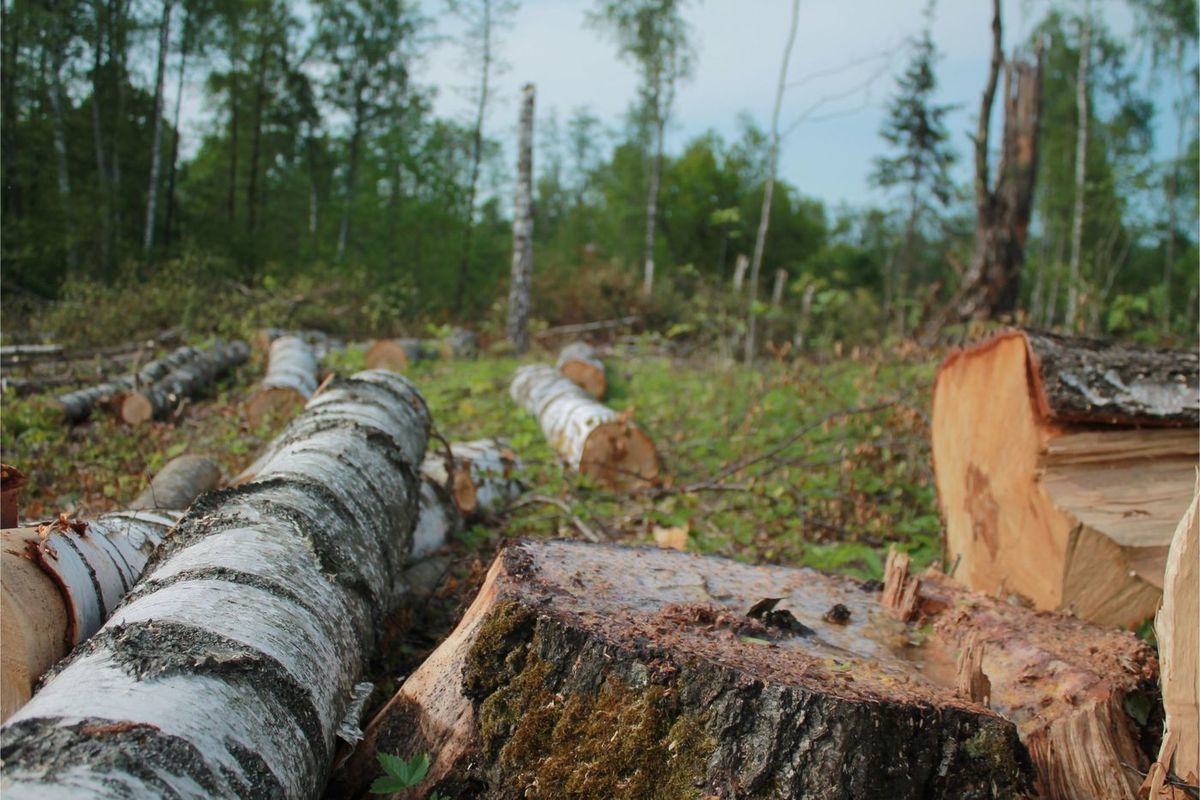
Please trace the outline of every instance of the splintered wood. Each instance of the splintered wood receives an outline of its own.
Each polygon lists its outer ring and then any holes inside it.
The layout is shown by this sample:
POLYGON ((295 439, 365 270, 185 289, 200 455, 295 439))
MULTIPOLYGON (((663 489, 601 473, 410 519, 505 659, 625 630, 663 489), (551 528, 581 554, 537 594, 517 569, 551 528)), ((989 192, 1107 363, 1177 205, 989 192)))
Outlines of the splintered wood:
POLYGON ((1115 757, 1143 767, 1149 759, 1132 745, 1137 725, 1125 716, 1121 704, 1156 677, 1152 651, 1130 635, 1096 629, 1082 621, 1014 607, 955 588, 937 576, 923 577, 915 622, 905 625, 880 605, 874 586, 805 569, 755 566, 668 550, 543 541, 517 543, 502 552, 459 626, 368 725, 365 740, 335 777, 334 796, 351 796, 377 775, 375 753, 432 756, 431 775, 418 792, 497 797, 670 797, 738 794, 828 798, 1015 797, 1036 790, 1051 798, 1128 798, 1119 764, 1101 783, 1099 756, 1075 764, 1076 748, 1106 737, 1115 757), (1092 791, 1077 795, 1059 776, 1075 781, 1092 791), (1080 729, 1101 721, 1105 726, 1081 740, 1080 729))
POLYGON ((982 592, 1001 593, 1046 609, 1062 609, 1099 623, 1132 628, 1155 614, 1160 598, 1167 550, 1175 524, 1189 502, 1200 445, 1200 370, 1196 353, 1136 350, 1088 340, 1011 330, 949 356, 938 371, 933 400, 932 446, 939 501, 945 521, 946 560, 955 578, 982 592))

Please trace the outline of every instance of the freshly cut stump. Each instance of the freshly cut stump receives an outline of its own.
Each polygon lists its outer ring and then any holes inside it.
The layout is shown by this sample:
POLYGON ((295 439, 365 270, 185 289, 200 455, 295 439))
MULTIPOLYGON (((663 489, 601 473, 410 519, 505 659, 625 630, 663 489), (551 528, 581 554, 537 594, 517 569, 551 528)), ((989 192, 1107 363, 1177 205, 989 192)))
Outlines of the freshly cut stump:
POLYGON ((430 427, 429 411, 417 391, 401 377, 388 372, 366 372, 330 385, 276 440, 258 464, 254 482, 206 495, 189 510, 157 553, 144 578, 102 630, 80 647, 0 732, 5 798, 86 797, 320 797, 332 764, 336 740, 387 614, 404 592, 399 579, 408 556, 417 513, 418 473, 430 427))
POLYGON ((440 343, 419 339, 379 339, 365 353, 365 363, 368 369, 385 369, 399 373, 405 372, 412 363, 423 360, 437 359, 441 354, 440 343))
POLYGON ((653 484, 659 475, 658 455, 653 442, 626 416, 604 406, 556 370, 546 365, 527 365, 518 369, 511 386, 511 395, 517 404, 536 417, 547 440, 570 468, 591 476, 613 488, 638 488, 653 484))
POLYGON ((112 400, 119 416, 127 424, 136 425, 163 418, 175 410, 184 399, 190 398, 210 389, 217 378, 246 361, 249 356, 249 345, 242 340, 226 344, 220 343, 200 352, 197 356, 167 373, 152 383, 123 392, 112 400))
POLYGON ((365 740, 344 767, 334 787, 349 795, 376 775, 375 753, 430 754, 433 764, 421 796, 435 789, 452 797, 617 798, 757 797, 836 798, 1018 798, 1031 785, 1030 763, 1012 722, 955 694, 952 671, 945 679, 933 665, 923 674, 906 626, 882 611, 870 586, 808 570, 753 566, 665 550, 544 541, 518 543, 500 553, 475 601, 454 632, 407 681, 367 728, 365 740))
POLYGON ((1029 610, 979 593, 971 593, 935 571, 916 576, 907 574, 907 557, 889 554, 886 584, 880 601, 888 610, 911 619, 910 636, 923 642, 909 653, 928 675, 951 675, 961 695, 989 705, 1014 724, 1034 763, 1036 796, 1061 800, 1136 800, 1137 777, 1125 764, 1144 770, 1156 736, 1156 721, 1150 710, 1158 706, 1157 663, 1152 649, 1132 634, 1100 627, 1066 615, 1029 610))
POLYGON ((302 339, 296 336, 280 336, 271 342, 267 370, 261 383, 261 387, 247 405, 247 417, 251 425, 257 426, 270 417, 282 415, 290 416, 301 409, 317 388, 318 360, 312 348, 302 339))
POLYGON ((556 366, 563 375, 582 388, 597 400, 602 400, 607 390, 607 378, 604 364, 592 346, 580 341, 569 344, 561 350, 556 366))
POLYGON ((1095 341, 1012 330, 950 355, 938 371, 933 398, 932 446, 939 500, 946 526, 945 549, 952 576, 979 591, 1019 596, 1043 609, 1061 609, 1102 624, 1132 628, 1154 615, 1161 597, 1166 554, 1175 525, 1190 501, 1200 444, 1200 364, 1196 353, 1137 350, 1095 341))

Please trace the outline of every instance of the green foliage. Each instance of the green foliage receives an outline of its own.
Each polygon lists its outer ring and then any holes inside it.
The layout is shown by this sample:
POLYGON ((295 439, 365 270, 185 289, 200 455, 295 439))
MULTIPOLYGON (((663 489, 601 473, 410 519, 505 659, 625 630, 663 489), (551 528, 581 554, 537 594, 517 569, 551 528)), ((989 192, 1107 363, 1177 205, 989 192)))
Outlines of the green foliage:
POLYGON ((422 754, 409 761, 384 753, 377 753, 377 758, 386 775, 375 779, 368 790, 372 794, 389 794, 401 791, 418 785, 427 774, 430 764, 428 754, 422 754))

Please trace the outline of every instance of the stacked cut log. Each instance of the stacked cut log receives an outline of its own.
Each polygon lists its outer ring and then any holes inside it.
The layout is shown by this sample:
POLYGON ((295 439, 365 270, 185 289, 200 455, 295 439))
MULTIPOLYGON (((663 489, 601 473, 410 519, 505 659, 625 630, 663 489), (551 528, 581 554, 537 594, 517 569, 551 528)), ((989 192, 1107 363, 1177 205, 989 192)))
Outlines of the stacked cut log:
POLYGON ((162 358, 153 360, 144 365, 136 374, 123 377, 94 386, 61 395, 56 400, 65 421, 72 423, 80 422, 88 418, 96 406, 106 404, 124 392, 138 386, 148 386, 163 378, 171 372, 187 364, 201 355, 201 349, 183 345, 162 358))
POLYGON ((597 400, 602 400, 607 390, 607 377, 604 364, 593 347, 582 341, 569 344, 561 350, 556 366, 563 375, 586 391, 597 400))
POLYGON ((294 336, 280 336, 270 344, 267 368, 259 390, 247 404, 247 417, 252 425, 257 426, 270 417, 285 414, 289 416, 302 407, 317 389, 318 360, 313 349, 301 338, 294 336))
MULTIPOLYGON (((670 798, 687 796, 857 798, 986 798, 1023 796, 1036 785, 1054 798, 1127 796, 1064 790, 1046 776, 1059 768, 1074 776, 1074 749, 1030 751, 1046 729, 1127 745, 1123 730, 1075 731, 1086 707, 1103 706, 1114 726, 1129 724, 1120 701, 1154 679, 1153 651, 1132 636, 988 600, 931 580, 920 594, 928 617, 907 624, 889 616, 870 585, 805 569, 754 566, 667 550, 546 541, 518 543, 502 551, 460 624, 368 725, 364 741, 336 777, 339 794, 352 795, 376 775, 375 754, 430 755, 433 765, 417 796, 555 797, 670 798), (972 660, 991 674, 990 709, 958 690, 956 654, 972 631, 983 651, 972 660)), ((1119 751, 1132 765, 1145 764, 1144 753, 1119 751)))
POLYGON ((216 486, 221 474, 213 461, 197 456, 182 456, 168 463, 130 507, 135 510, 102 515, 87 521, 61 519, 32 528, 15 528, 2 531, 3 604, 2 701, 0 720, 6 719, 30 698, 34 682, 73 647, 96 632, 139 578, 155 548, 193 499, 216 486))
POLYGON ((114 399, 114 406, 119 417, 125 422, 132 425, 163 419, 178 407, 183 400, 194 397, 211 388, 216 379, 248 359, 249 346, 241 340, 226 344, 219 342, 212 347, 201 351, 193 358, 152 382, 143 383, 122 393, 114 399))
POLYGON ((414 362, 437 359, 452 360, 473 359, 479 354, 479 334, 456 327, 443 339, 421 339, 409 338, 377 340, 365 353, 365 365, 372 369, 386 369, 396 372, 405 372, 414 362))
POLYGON ((1190 500, 1198 454, 1199 374, 1197 353, 1139 350, 1089 340, 1012 330, 949 356, 940 368, 934 390, 932 426, 933 457, 940 505, 945 519, 945 556, 955 578, 978 590, 1021 598, 1043 609, 1064 609, 1098 623, 1134 627, 1154 614, 1161 596, 1166 553, 1175 525, 1190 500))
POLYGON ((545 437, 569 468, 588 475, 613 488, 645 488, 657 479, 659 468, 657 452, 652 441, 630 418, 603 405, 557 370, 545 365, 529 365, 519 368, 511 386, 511 394, 515 402, 537 419, 545 437))
POLYGON ((121 797, 319 797, 333 759, 335 739, 376 642, 382 616, 393 607, 401 591, 398 578, 410 550, 417 510, 418 476, 430 426, 428 411, 418 392, 401 377, 375 370, 329 385, 256 462, 254 481, 202 497, 176 526, 133 593, 106 625, 54 673, 33 699, 4 725, 3 732, 5 798, 60 796, 121 797))

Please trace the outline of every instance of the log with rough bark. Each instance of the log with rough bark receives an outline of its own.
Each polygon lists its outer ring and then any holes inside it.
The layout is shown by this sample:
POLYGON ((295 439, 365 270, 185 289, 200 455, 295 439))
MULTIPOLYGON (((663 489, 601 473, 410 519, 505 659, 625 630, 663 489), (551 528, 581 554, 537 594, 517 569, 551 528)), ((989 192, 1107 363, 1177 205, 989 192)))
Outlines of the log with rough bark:
POLYGON ((291 423, 259 462, 253 482, 204 496, 180 521, 133 593, 103 628, 78 650, 2 729, 6 798, 82 795, 97 797, 320 797, 332 761, 336 734, 345 718, 386 613, 395 605, 417 511, 418 474, 430 426, 428 410, 418 392, 400 376, 373 370, 336 382, 291 423))
POLYGON ((247 360, 250 348, 243 340, 230 343, 217 343, 212 347, 201 351, 199 355, 154 381, 123 392, 112 401, 119 418, 128 424, 135 425, 164 418, 177 408, 183 400, 194 397, 211 388, 216 379, 247 360))
MULTIPOLYGON (((1088 736, 1075 730, 1094 703, 1125 721, 1120 702, 1154 681, 1153 652, 1135 637, 997 602, 929 580, 922 601, 932 615, 906 624, 885 613, 872 586, 806 569, 754 566, 667 550, 546 541, 518 543, 502 552, 459 626, 369 723, 363 743, 342 768, 334 788, 349 795, 376 775, 375 753, 430 754, 433 765, 420 797, 436 790, 450 796, 525 797, 644 797, 969 798, 1016 797, 1048 780, 1032 768, 1069 768, 1075 752, 1044 752, 1032 761, 1020 737, 1036 747, 1048 730, 1088 736), (990 676, 989 708, 959 692, 957 655, 972 636, 972 663, 990 676)), ((1120 752, 1134 764, 1144 763, 1144 755, 1120 752)))
POLYGON ((932 446, 939 500, 945 522, 945 553, 952 575, 974 590, 1018 596, 1043 609, 1064 609, 1097 623, 1132 627, 1153 616, 1161 597, 1165 558, 1176 523, 1190 501, 1198 452, 1198 359, 1196 353, 1140 350, 1090 340, 1011 330, 949 356, 938 371, 933 397, 932 446))
POLYGON ((620 414, 601 404, 555 369, 545 365, 527 365, 518 369, 511 386, 511 395, 517 404, 536 417, 547 440, 570 468, 591 476, 614 488, 640 488, 651 484, 658 478, 659 466, 657 452, 652 441, 624 414, 620 414))
POLYGON ((98 385, 61 395, 56 400, 65 422, 76 423, 87 419, 96 406, 108 403, 123 393, 133 388, 148 386, 163 378, 171 372, 184 366, 201 356, 202 352, 199 348, 183 345, 162 358, 153 360, 144 365, 135 375, 124 376, 98 385))
POLYGON ((216 488, 221 476, 220 466, 212 458, 191 454, 185 454, 172 459, 152 478, 146 489, 130 503, 129 509, 186 509, 199 495, 216 488))
POLYGON ((515 474, 523 466, 508 443, 502 439, 494 438, 449 444, 449 455, 442 449, 430 449, 422 465, 422 474, 441 486, 448 487, 459 510, 465 518, 470 519, 494 515, 504 510, 524 489, 515 474))
POLYGON ((251 424, 257 426, 270 417, 282 414, 289 416, 301 409, 317 388, 318 361, 313 349, 301 338, 294 336, 281 336, 272 341, 269 350, 268 364, 260 388, 247 404, 247 417, 251 424))
POLYGON ((456 360, 473 359, 478 356, 480 347, 480 338, 478 333, 467 329, 455 327, 441 340, 440 347, 442 357, 448 360, 456 360))
POLYGON ((0 464, 0 528, 7 528, 16 527, 19 523, 19 494, 27 481, 23 473, 8 464, 0 464))
POLYGON ((602 400, 607 390, 607 378, 604 364, 594 348, 585 342, 577 341, 566 346, 561 350, 556 366, 561 373, 586 391, 595 399, 602 400))

